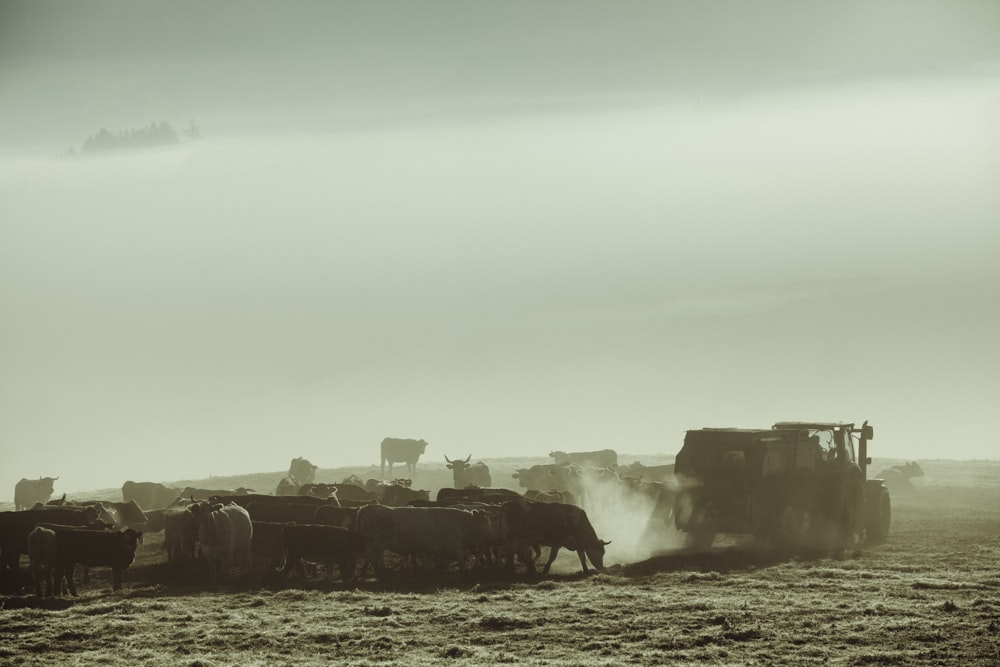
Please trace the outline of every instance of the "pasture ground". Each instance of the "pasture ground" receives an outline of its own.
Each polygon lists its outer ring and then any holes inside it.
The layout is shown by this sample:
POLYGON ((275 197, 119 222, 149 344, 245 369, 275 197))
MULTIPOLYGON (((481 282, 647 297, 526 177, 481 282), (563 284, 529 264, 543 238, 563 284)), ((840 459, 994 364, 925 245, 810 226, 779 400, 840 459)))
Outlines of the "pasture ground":
POLYGON ((240 576, 215 588, 199 574, 189 578, 168 569, 158 548, 161 536, 151 536, 133 567, 124 574, 124 591, 111 593, 109 571, 97 569, 78 599, 41 600, 25 595, 0 596, 0 663, 14 665, 422 665, 551 664, 562 665, 757 664, 1000 665, 1000 462, 921 461, 926 474, 910 492, 893 494, 893 524, 887 544, 839 554, 781 558, 740 540, 728 540, 703 553, 674 549, 640 560, 615 563, 601 574, 582 577, 575 554, 560 555, 556 574, 543 580, 517 576, 400 573, 393 581, 366 580, 346 585, 317 577, 261 587, 240 576))

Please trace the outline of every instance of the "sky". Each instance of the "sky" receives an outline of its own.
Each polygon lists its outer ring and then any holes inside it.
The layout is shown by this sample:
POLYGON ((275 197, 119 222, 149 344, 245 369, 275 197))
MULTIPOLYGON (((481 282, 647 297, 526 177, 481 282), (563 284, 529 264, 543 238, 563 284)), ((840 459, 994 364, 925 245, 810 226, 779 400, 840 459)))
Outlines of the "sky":
POLYGON ((376 463, 383 436, 425 438, 428 458, 544 456, 551 450, 613 449, 635 455, 677 453, 687 429, 709 426, 766 427, 778 420, 872 421, 874 456, 896 458, 997 458, 989 421, 1000 399, 1000 187, 1000 6, 993 2, 502 2, 0 2, 0 499, 11 497, 17 479, 60 475, 57 491, 280 470, 299 455, 325 468, 376 463), (182 130, 194 118, 204 139, 173 147, 68 159, 63 155, 103 127, 116 132, 165 121, 182 130))

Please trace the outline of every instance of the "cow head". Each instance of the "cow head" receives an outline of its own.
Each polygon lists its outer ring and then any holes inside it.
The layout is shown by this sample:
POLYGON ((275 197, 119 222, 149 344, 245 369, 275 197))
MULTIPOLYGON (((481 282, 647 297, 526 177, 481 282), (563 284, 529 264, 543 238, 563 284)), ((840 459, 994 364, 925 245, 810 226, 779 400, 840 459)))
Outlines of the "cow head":
POLYGON ((606 545, 611 544, 611 541, 598 540, 596 542, 585 548, 586 556, 595 567, 600 570, 604 569, 603 559, 604 559, 606 545))
POLYGON ((419 446, 419 453, 421 454, 425 453, 426 448, 428 444, 427 442, 422 439, 421 439, 416 442, 419 446))

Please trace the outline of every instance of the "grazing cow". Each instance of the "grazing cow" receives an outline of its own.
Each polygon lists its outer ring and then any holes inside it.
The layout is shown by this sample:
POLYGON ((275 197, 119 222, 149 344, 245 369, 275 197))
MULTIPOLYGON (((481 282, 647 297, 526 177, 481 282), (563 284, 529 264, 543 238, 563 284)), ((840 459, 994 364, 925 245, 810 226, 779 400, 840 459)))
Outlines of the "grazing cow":
POLYGON ((198 522, 198 539, 202 556, 209 564, 216 578, 227 573, 235 566, 250 568, 252 563, 251 556, 252 522, 249 514, 246 509, 234 503, 225 505, 203 502, 191 505, 190 510, 198 522))
POLYGON ((200 489, 192 487, 185 487, 180 494, 182 498, 198 501, 205 501, 216 497, 231 496, 244 496, 255 492, 254 490, 243 487, 240 487, 235 490, 220 490, 200 489))
POLYGON ((890 491, 903 491, 913 488, 912 478, 924 476, 924 472, 916 461, 909 461, 904 464, 893 466, 880 472, 875 478, 883 480, 890 491))
POLYGON ((381 477, 385 478, 385 463, 389 462, 389 473, 391 477, 394 463, 402 462, 406 464, 408 473, 412 479, 415 475, 415 467, 420 456, 424 453, 428 443, 424 440, 392 438, 387 436, 381 443, 381 477))
POLYGON ((608 449, 603 450, 586 452, 574 452, 554 451, 549 453, 556 464, 574 464, 585 467, 592 467, 597 468, 617 466, 617 454, 614 450, 608 449))
POLYGON ((293 482, 291 478, 286 477, 281 479, 278 484, 275 493, 276 496, 289 496, 298 495, 301 485, 293 482))
POLYGON ((135 501, 142 510, 164 509, 181 494, 181 488, 168 487, 160 483, 152 482, 142 482, 126 481, 122 487, 123 502, 135 501))
POLYGON ((454 488, 461 489, 469 486, 488 487, 492 484, 492 480, 489 467, 481 461, 474 464, 470 464, 471 455, 464 460, 452 460, 445 456, 447 467, 453 471, 454 488))
POLYGON ((354 578, 357 558, 367 550, 367 538, 363 535, 340 527, 329 525, 286 525, 283 532, 285 565, 283 571, 286 576, 294 569, 305 577, 303 560, 324 563, 329 579, 333 576, 332 564, 337 563, 342 580, 346 582, 354 578))
POLYGON ((67 506, 63 507, 50 507, 43 509, 32 509, 21 511, 0 512, 0 571, 7 570, 18 571, 20 555, 28 553, 28 536, 37 523, 47 523, 80 526, 99 520, 96 508, 67 506))
POLYGON ((71 595, 77 597, 77 591, 73 579, 75 565, 80 564, 89 567, 101 566, 112 568, 113 590, 121 590, 122 572, 132 564, 136 550, 142 534, 130 528, 120 532, 67 527, 55 529, 56 570, 55 574, 56 594, 60 594, 61 582, 65 579, 71 595))
POLYGON ((389 507, 382 505, 370 505, 359 509, 357 517, 357 531, 368 538, 368 558, 375 570, 377 576, 382 576, 385 570, 383 556, 386 549, 403 556, 437 557, 446 562, 457 562, 460 572, 466 571, 466 555, 487 541, 490 529, 487 517, 481 513, 442 507, 389 507))
POLYGON ((588 573, 587 558, 598 569, 604 569, 603 560, 606 545, 611 541, 603 541, 598 538, 584 510, 572 505, 554 503, 548 504, 520 501, 504 504, 500 514, 500 530, 508 542, 508 567, 513 569, 515 553, 532 575, 535 571, 531 550, 532 545, 550 546, 549 558, 541 574, 547 574, 561 547, 577 552, 584 574, 588 573))
POLYGON ((289 469, 288 478, 293 484, 300 485, 313 483, 318 466, 314 465, 306 459, 299 457, 292 459, 289 469))
POLYGON ((31 508, 37 503, 46 503, 51 497, 54 490, 54 482, 59 477, 39 477, 38 480, 21 479, 15 486, 14 496, 15 510, 26 510, 31 508))

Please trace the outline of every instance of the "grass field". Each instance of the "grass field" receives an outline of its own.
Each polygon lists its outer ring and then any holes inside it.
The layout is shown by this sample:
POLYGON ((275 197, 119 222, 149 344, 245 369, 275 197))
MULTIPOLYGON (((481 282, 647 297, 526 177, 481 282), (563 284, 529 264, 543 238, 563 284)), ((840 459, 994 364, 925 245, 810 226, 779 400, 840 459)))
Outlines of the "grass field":
MULTIPOLYGON (((364 580, 347 585, 317 577, 261 587, 239 576, 216 588, 200 575, 188 577, 169 569, 158 547, 162 536, 150 535, 118 594, 110 592, 110 573, 100 569, 78 599, 41 600, 24 594, 0 597, 0 663, 15 665, 383 665, 565 664, 570 665, 671 664, 923 664, 1000 665, 1000 462, 921 461, 926 474, 911 491, 893 496, 893 524, 887 544, 833 556, 782 558, 733 538, 701 553, 671 548, 637 560, 616 557, 604 573, 582 577, 575 554, 561 554, 553 575, 545 579, 477 574, 403 572, 390 581, 364 580)), ((613 531, 595 521, 600 535, 613 531)))

